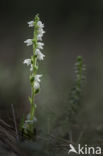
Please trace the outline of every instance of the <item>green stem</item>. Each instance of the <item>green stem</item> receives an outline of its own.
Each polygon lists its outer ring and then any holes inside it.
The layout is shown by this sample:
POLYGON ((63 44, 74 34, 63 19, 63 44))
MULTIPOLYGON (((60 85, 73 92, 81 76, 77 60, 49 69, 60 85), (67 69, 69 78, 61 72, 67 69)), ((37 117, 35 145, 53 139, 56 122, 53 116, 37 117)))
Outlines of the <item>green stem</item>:
MULTIPOLYGON (((34 35, 33 39, 34 37, 33 50, 33 77, 35 77, 37 71, 36 66, 37 60, 35 56, 35 52, 37 47, 37 32, 38 34, 36 26, 34 26, 34 35)), ((30 110, 31 117, 30 115, 31 121, 33 119, 35 111, 35 106, 34 101, 35 103, 34 99, 35 95, 35 89, 33 85, 34 85, 33 83, 32 88, 32 98, 31 111, 30 110)), ((34 78, 34 82, 35 84, 35 80, 34 78)))

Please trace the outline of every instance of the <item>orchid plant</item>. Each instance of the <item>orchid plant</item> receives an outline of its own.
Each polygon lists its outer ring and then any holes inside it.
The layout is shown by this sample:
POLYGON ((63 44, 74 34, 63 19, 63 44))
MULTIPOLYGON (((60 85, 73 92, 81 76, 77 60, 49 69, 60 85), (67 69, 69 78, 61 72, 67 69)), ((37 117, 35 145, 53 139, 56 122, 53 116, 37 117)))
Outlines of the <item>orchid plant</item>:
POLYGON ((41 51, 43 49, 44 43, 42 41, 43 34, 45 33, 44 29, 44 25, 40 20, 39 15, 36 15, 33 21, 28 22, 28 26, 31 28, 32 27, 34 28, 33 39, 28 39, 23 42, 28 46, 32 46, 33 48, 33 54, 30 58, 26 59, 25 59, 23 63, 30 67, 30 75, 29 80, 30 78, 31 92, 31 96, 29 97, 29 101, 31 105, 30 109, 30 113, 27 116, 26 121, 25 119, 22 125, 22 129, 24 133, 24 134, 28 135, 26 134, 32 135, 34 134, 35 122, 37 120, 35 116, 36 108, 35 99, 35 95, 39 92, 40 88, 40 83, 42 75, 37 73, 38 69, 38 65, 39 61, 41 61, 43 60, 45 56, 41 51))

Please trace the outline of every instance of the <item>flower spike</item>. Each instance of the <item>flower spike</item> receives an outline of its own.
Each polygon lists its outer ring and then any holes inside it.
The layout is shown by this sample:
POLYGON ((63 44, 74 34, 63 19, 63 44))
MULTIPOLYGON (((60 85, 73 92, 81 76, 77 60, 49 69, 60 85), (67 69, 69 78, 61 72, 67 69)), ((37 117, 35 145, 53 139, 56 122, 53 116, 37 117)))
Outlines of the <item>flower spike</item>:
POLYGON ((33 56, 32 54, 31 59, 25 59, 23 63, 27 65, 28 66, 30 66, 30 76, 31 92, 31 97, 29 97, 29 101, 31 105, 30 105, 31 107, 29 115, 29 118, 27 117, 22 126, 22 128, 24 132, 24 134, 28 135, 28 132, 30 137, 30 135, 32 136, 34 132, 35 124, 34 119, 36 118, 35 115, 36 108, 35 99, 35 95, 39 92, 40 88, 40 84, 41 80, 40 79, 42 76, 42 74, 39 74, 37 73, 38 69, 38 61, 39 61, 43 60, 45 56, 41 51, 43 49, 44 45, 44 43, 39 41, 42 41, 43 36, 45 32, 44 29, 44 25, 40 20, 38 15, 36 15, 34 19, 34 21, 32 21, 28 22, 28 26, 30 27, 34 27, 34 31, 33 35, 34 33, 33 39, 28 39, 23 42, 28 46, 33 46, 33 56))

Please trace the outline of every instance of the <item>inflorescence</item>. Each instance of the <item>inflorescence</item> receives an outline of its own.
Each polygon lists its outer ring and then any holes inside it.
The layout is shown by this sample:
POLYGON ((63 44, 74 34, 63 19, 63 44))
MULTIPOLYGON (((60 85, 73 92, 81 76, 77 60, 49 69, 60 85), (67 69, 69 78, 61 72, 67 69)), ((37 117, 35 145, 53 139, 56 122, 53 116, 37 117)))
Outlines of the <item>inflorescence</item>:
POLYGON ((24 130, 24 134, 28 134, 28 133, 32 135, 33 135, 35 126, 35 121, 37 120, 35 116, 36 106, 34 99, 36 94, 39 92, 40 88, 40 83, 42 75, 37 73, 38 69, 38 65, 39 61, 41 61, 43 60, 45 56, 41 51, 42 49, 43 51, 44 43, 42 42, 42 38, 45 32, 44 29, 44 25, 40 20, 39 16, 37 14, 34 19, 34 21, 32 21, 28 22, 28 26, 31 28, 32 26, 34 29, 33 39, 28 39, 23 42, 28 46, 33 46, 33 56, 32 54, 31 58, 25 59, 23 63, 30 67, 30 76, 31 92, 31 97, 29 97, 29 101, 31 105, 30 112, 27 116, 26 120, 24 120, 22 127, 23 132, 24 130))

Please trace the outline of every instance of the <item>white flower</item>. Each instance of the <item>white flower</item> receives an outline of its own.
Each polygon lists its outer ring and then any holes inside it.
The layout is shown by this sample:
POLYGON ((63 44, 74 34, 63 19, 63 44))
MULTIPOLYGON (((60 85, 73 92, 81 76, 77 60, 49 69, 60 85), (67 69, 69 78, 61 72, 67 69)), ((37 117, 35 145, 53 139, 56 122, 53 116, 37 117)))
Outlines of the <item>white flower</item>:
POLYGON ((42 41, 43 34, 46 32, 43 30, 44 26, 45 25, 41 23, 43 22, 39 21, 37 23, 38 28, 39 26, 38 31, 37 40, 38 40, 42 41))
POLYGON ((45 56, 44 53, 43 55, 39 49, 36 49, 35 53, 37 56, 38 61, 39 60, 43 60, 45 56))
POLYGON ((38 31, 38 34, 43 35, 45 32, 41 27, 38 31))
POLYGON ((39 75, 35 75, 34 87, 36 90, 40 88, 40 83, 39 85, 40 81, 40 77, 41 79, 42 75, 37 74, 39 75))
POLYGON ((37 25, 39 28, 44 28, 44 24, 40 21, 39 22, 38 20, 37 25))
POLYGON ((36 82, 40 82, 40 78, 42 77, 41 73, 40 75, 35 75, 35 80, 36 82))
POLYGON ((40 42, 38 42, 37 45, 39 49, 43 49, 44 43, 40 42))
POLYGON ((27 46, 29 46, 33 44, 32 39, 28 39, 23 42, 27 44, 27 46))
POLYGON ((34 122, 37 122, 37 118, 34 116, 32 120, 30 118, 30 112, 27 116, 27 120, 30 120, 34 122))
POLYGON ((34 21, 29 21, 31 22, 28 22, 29 27, 33 27, 34 25, 34 21))
POLYGON ((43 41, 42 40, 43 35, 39 34, 37 36, 37 40, 43 41))
POLYGON ((40 88, 40 86, 39 82, 35 81, 34 84, 34 89, 36 89, 36 90, 40 88))
POLYGON ((39 29, 38 31, 37 40, 43 41, 42 40, 43 34, 46 32, 42 29, 39 29))
POLYGON ((28 67, 31 63, 31 59, 25 59, 23 63, 26 64, 27 64, 28 67))
POLYGON ((39 51, 41 50, 37 49, 36 48, 35 55, 39 55, 37 54, 41 52, 39 51))
POLYGON ((30 71, 33 71, 33 65, 31 63, 30 71))
POLYGON ((37 59, 41 61, 42 60, 44 59, 45 55, 40 52, 37 56, 37 59))
POLYGON ((23 63, 28 65, 27 66, 29 66, 30 64, 31 68, 30 66, 30 71, 33 71, 33 65, 31 63, 31 59, 25 59, 23 63))

